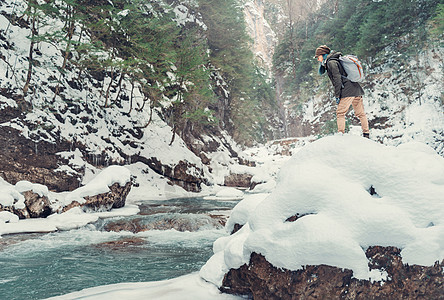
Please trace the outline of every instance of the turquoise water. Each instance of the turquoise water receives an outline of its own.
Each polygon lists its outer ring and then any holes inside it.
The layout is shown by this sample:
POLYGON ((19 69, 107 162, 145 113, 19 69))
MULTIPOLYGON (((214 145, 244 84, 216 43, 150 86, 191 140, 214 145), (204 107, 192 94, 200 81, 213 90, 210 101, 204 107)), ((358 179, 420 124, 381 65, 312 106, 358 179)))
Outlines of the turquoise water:
POLYGON ((206 214, 231 209, 237 202, 226 202, 206 201, 198 198, 163 201, 151 201, 143 203, 140 215, 124 218, 106 219, 79 229, 45 234, 25 234, 5 236, 0 240, 0 299, 43 299, 96 286, 124 282, 136 282, 155 281, 173 278, 199 270, 212 254, 212 244, 217 238, 226 234, 221 225, 217 226, 212 223, 206 224, 209 218, 206 214), (193 227, 198 227, 198 231, 155 230, 133 233, 127 231, 111 232, 105 230, 107 225, 114 222, 122 223, 131 221, 136 218, 140 219, 142 224, 158 224, 159 220, 180 220, 193 227))

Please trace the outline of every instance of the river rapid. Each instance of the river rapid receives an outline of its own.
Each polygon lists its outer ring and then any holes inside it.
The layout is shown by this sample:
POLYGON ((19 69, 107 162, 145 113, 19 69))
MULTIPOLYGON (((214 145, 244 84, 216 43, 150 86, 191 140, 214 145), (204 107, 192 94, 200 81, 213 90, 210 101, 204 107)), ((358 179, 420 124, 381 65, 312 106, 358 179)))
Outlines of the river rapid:
POLYGON ((228 234, 224 229, 223 225, 232 208, 236 205, 238 201, 227 201, 205 200, 201 198, 184 198, 182 199, 144 201, 139 204, 140 212, 136 216, 101 219, 94 223, 74 230, 43 233, 4 235, 0 240, 0 298, 12 300, 27 299, 43 299, 97 286, 125 282, 140 282, 157 281, 174 278, 197 271, 212 256, 212 244, 218 238, 228 234))

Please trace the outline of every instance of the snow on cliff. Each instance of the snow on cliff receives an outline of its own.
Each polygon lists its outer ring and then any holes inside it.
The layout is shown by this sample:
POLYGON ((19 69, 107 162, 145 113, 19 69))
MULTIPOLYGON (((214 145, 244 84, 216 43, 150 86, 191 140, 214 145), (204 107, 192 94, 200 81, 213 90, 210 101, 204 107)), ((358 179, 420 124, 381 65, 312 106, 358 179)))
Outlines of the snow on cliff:
POLYGON ((356 278, 378 280, 385 279, 386 273, 376 270, 369 271, 365 249, 372 245, 400 247, 404 264, 432 265, 435 261, 444 259, 444 159, 428 146, 417 142, 403 144, 397 147, 385 146, 357 136, 346 135, 326 137, 304 147, 289 160, 279 174, 276 188, 268 197, 255 195, 246 198, 235 207, 227 225, 227 230, 231 231, 235 223, 243 224, 243 228, 231 236, 219 238, 213 245, 214 254, 199 273, 204 279, 220 286, 224 276, 231 268, 237 268, 248 262, 251 252, 261 253, 274 266, 294 270, 300 270, 303 266, 325 264, 353 270, 356 278), (296 215, 300 218, 293 222, 287 219, 296 215))

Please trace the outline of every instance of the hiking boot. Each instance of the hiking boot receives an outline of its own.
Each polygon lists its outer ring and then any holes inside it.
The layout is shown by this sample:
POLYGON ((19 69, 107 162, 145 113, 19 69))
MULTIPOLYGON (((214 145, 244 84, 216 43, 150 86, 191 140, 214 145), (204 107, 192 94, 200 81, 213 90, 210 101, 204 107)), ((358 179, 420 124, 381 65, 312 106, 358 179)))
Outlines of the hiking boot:
POLYGON ((363 137, 365 138, 369 138, 367 139, 371 138, 369 137, 369 133, 363 133, 363 137))

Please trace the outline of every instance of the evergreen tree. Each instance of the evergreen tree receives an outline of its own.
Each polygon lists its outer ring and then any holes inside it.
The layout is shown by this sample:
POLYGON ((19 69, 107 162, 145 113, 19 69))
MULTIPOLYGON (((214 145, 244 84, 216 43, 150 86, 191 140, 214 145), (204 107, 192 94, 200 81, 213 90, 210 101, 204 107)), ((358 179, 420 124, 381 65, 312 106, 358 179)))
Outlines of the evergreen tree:
POLYGON ((172 143, 174 140, 174 132, 179 128, 185 133, 191 126, 208 125, 213 123, 214 117, 209 107, 213 99, 214 95, 211 89, 210 76, 208 68, 208 56, 206 52, 207 47, 202 36, 198 33, 198 29, 184 27, 176 43, 175 70, 175 79, 170 88, 175 95, 176 99, 173 103, 171 114, 173 121, 173 136, 172 143))
POLYGON ((439 3, 436 8, 436 10, 433 17, 430 21, 431 29, 431 34, 434 36, 439 37, 437 38, 442 37, 442 36, 444 32, 444 3, 439 3))

